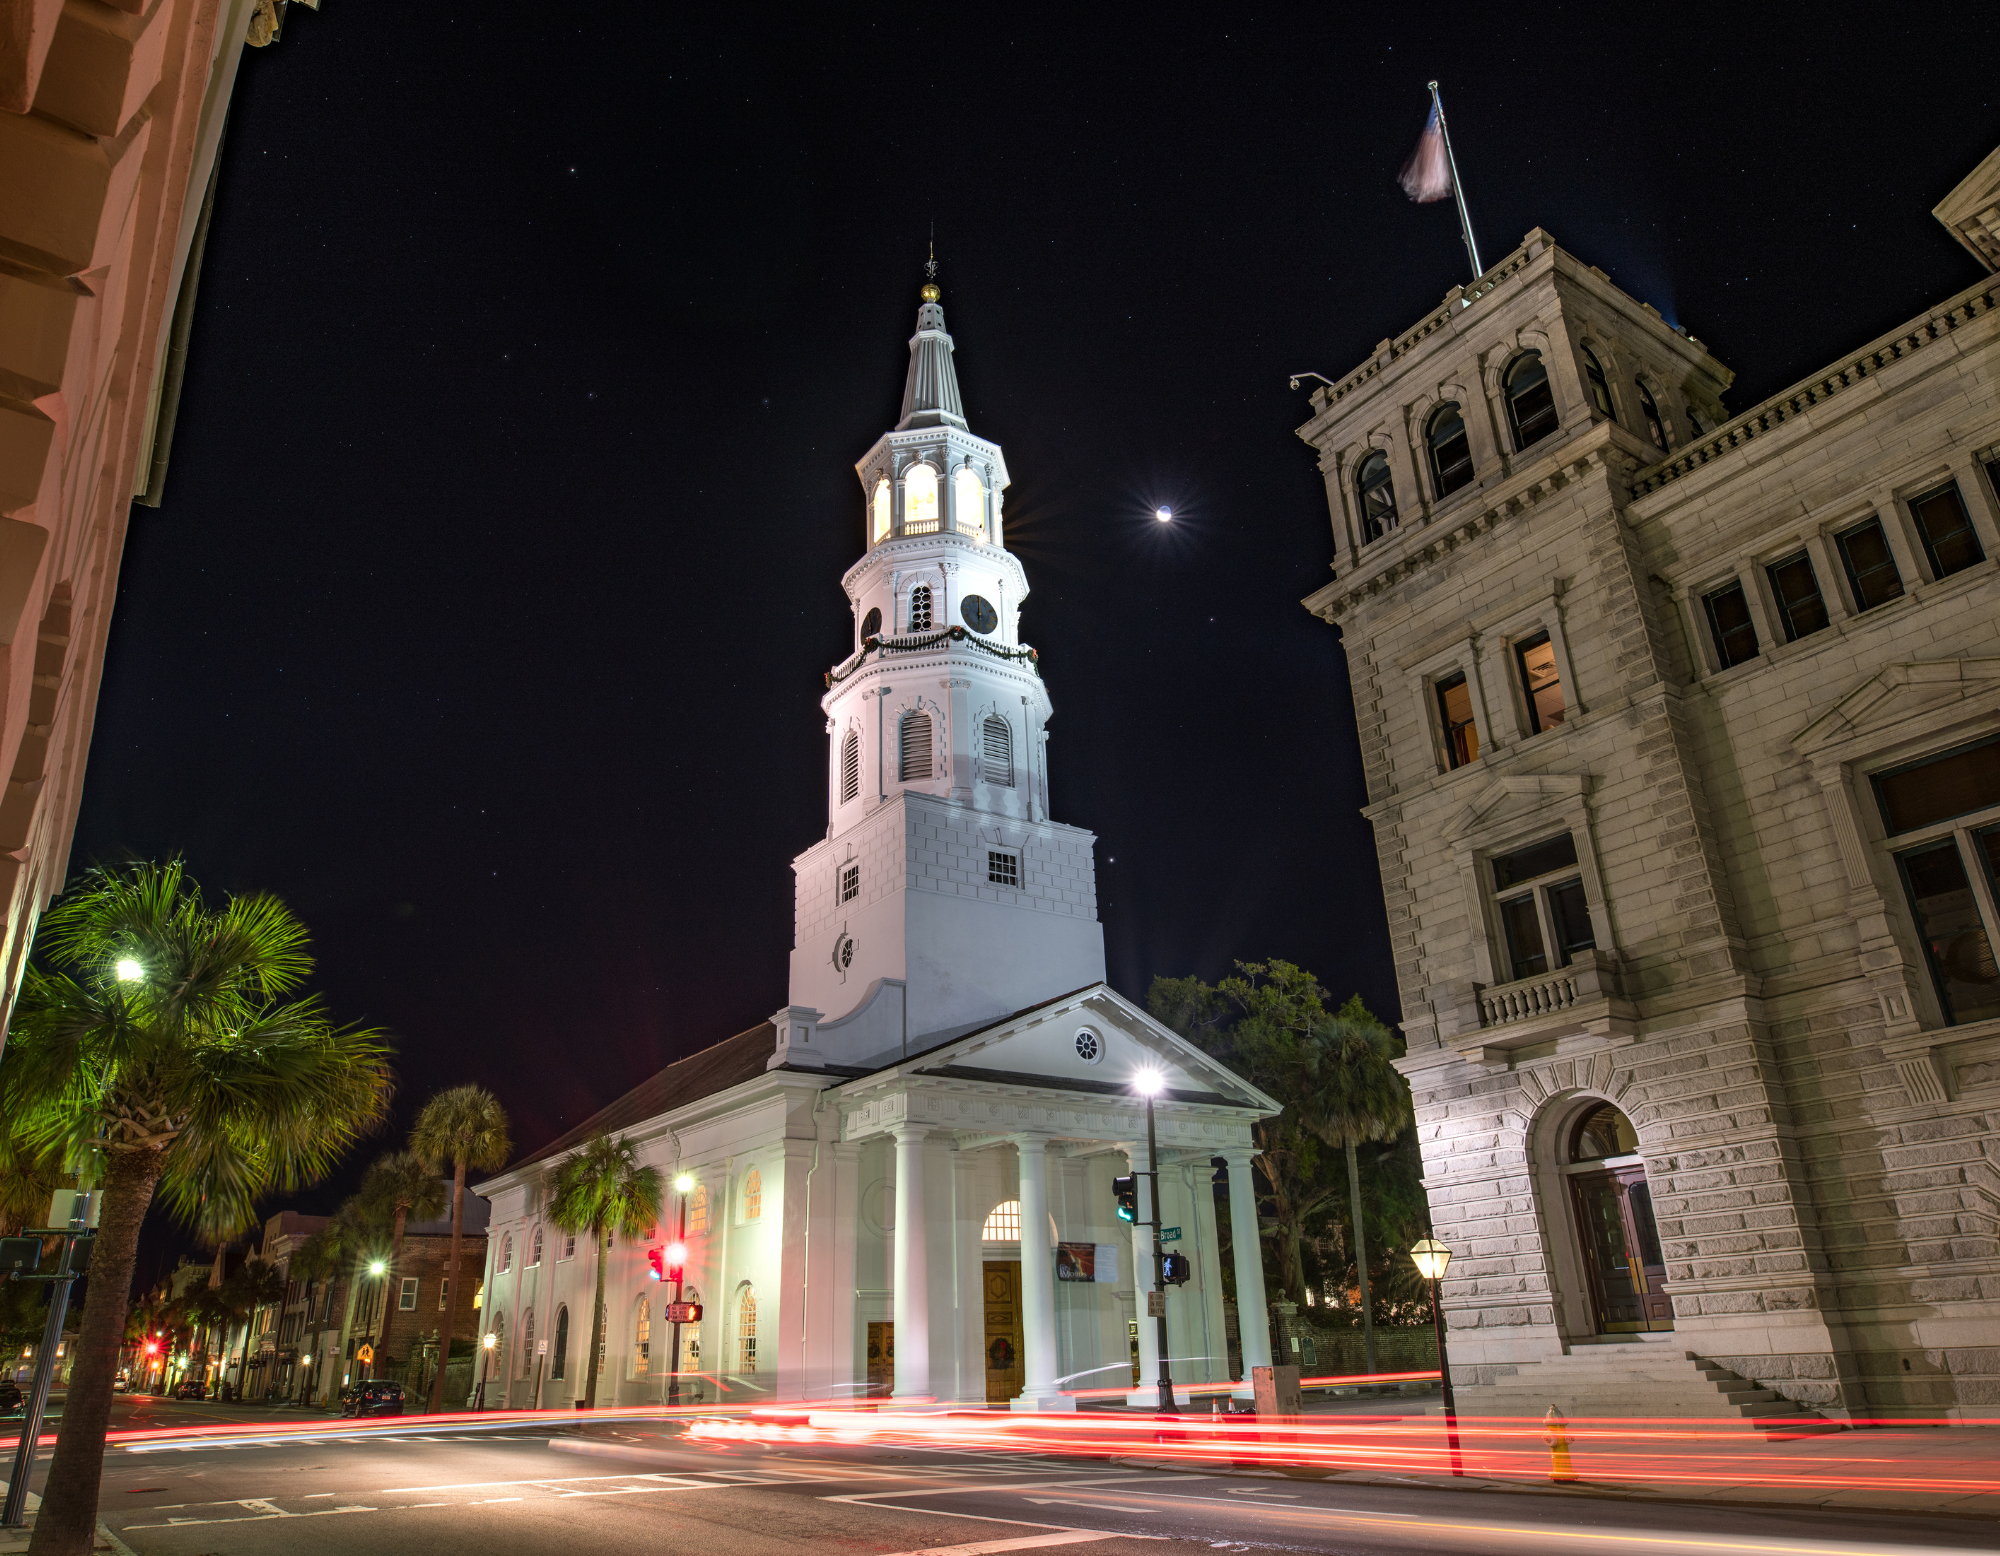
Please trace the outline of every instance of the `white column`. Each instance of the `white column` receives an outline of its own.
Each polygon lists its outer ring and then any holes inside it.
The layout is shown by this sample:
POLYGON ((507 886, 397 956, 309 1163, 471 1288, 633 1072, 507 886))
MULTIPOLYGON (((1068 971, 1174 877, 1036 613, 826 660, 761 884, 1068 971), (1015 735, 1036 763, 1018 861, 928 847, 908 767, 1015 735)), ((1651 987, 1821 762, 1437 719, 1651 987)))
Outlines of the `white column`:
MULTIPOLYGON (((1136 1224, 1132 1227, 1131 1257, 1141 1376, 1127 1399, 1133 1405, 1158 1405, 1159 1365, 1156 1322, 1148 1314, 1148 1295, 1154 1288, 1152 1227, 1136 1224)), ((1137 1175, 1150 1169, 1143 1140, 1123 1147, 1128 1162, 1127 1173, 1137 1175)), ((1138 1211, 1142 1220, 1151 1217, 1150 1179, 1138 1178, 1138 1211)))
POLYGON ((895 1126, 892 1132, 896 1143, 896 1215, 893 1269, 893 1310, 895 1358, 893 1394, 897 1399, 929 1397, 931 1391, 929 1378, 928 1267, 925 1232, 924 1156, 925 1126, 905 1123, 895 1126))
POLYGON ((1235 1392, 1247 1398, 1252 1367, 1271 1365, 1269 1311, 1264 1284, 1251 1151, 1239 1148, 1220 1151, 1228 1166, 1233 1249, 1244 1389, 1235 1392))
POLYGON ((1049 1242, 1049 1201, 1047 1175, 1047 1141, 1039 1136, 1023 1134, 1012 1137, 1019 1155, 1019 1193, 1021 1236, 1021 1286, 1024 1353, 1024 1389, 1014 1403, 1015 1408, 1035 1410, 1074 1408, 1074 1402, 1061 1394, 1057 1382, 1057 1341, 1055 1325, 1053 1250, 1049 1242))

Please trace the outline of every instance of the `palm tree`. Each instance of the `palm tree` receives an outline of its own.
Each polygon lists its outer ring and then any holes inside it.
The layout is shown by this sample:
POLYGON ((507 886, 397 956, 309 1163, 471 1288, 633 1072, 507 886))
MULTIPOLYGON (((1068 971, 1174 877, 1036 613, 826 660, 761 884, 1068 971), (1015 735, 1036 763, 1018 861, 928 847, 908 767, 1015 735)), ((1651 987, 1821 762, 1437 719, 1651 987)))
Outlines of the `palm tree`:
POLYGON ((102 1208, 65 1413, 30 1549, 37 1556, 85 1556, 94 1542, 105 1435, 141 1224, 156 1195, 195 1233, 216 1241, 251 1224, 260 1195, 304 1186, 323 1176, 357 1137, 380 1122, 389 1093, 388 1051, 379 1032, 335 1028, 314 996, 294 997, 313 965, 305 926, 275 897, 245 894, 211 908, 178 861, 91 872, 43 918, 37 945, 47 964, 29 967, 0 1070, 0 1113, 28 1147, 61 1151, 103 1175, 102 1208))
POLYGON ((452 1233, 447 1274, 449 1302, 446 1315, 444 1352, 432 1382, 428 1410, 433 1413, 443 1410, 445 1362, 449 1357, 451 1317, 459 1301, 465 1187, 468 1168, 487 1172, 504 1166, 512 1150, 508 1117, 496 1098, 479 1085, 461 1085, 435 1095, 422 1108, 409 1140, 412 1151, 423 1158, 431 1172, 440 1173, 448 1160, 452 1167, 451 1221, 452 1233))
POLYGON ((1311 1085, 1301 1101, 1302 1123, 1318 1138, 1345 1151, 1367 1370, 1377 1371, 1357 1147, 1361 1140, 1391 1140, 1414 1121, 1409 1085, 1392 1064, 1399 1048, 1391 1031, 1368 1011, 1356 994, 1331 1018, 1314 1023, 1311 1034, 1311 1085))
POLYGON ((0 1129, 0 1236, 13 1236, 32 1223, 42 1226, 50 1208, 51 1196, 62 1180, 60 1153, 37 1150, 22 1140, 11 1128, 0 1129))
POLYGON ((390 1335, 395 1314, 398 1310, 399 1273, 407 1222, 412 1216, 419 1221, 436 1219, 445 1206, 445 1189, 424 1158, 408 1150, 386 1154, 370 1166, 355 1198, 358 1212, 391 1228, 392 1248, 382 1286, 384 1305, 381 1324, 374 1342, 377 1355, 387 1364, 390 1335))
POLYGON ((630 1140, 600 1133, 587 1140, 579 1151, 548 1171, 545 1181, 551 1204, 551 1219, 566 1232, 590 1231, 596 1241, 597 1255, 595 1298, 590 1346, 587 1354, 584 1408, 595 1408, 600 1354, 604 1344, 605 1295, 610 1237, 614 1231, 631 1238, 641 1236, 660 1219, 663 1185, 658 1168, 638 1164, 636 1149, 630 1140))

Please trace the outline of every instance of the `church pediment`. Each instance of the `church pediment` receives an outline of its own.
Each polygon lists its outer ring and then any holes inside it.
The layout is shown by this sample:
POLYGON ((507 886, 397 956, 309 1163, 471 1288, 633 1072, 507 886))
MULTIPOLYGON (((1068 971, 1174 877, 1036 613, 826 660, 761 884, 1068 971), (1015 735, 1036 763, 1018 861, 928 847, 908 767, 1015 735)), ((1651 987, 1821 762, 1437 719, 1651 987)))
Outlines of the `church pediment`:
POLYGON ((1842 760, 1858 746, 1878 748, 1894 744, 1907 732, 1934 729, 1939 711, 1961 703, 1968 714, 1988 711, 2000 705, 2000 658, 1987 657, 1890 664, 1859 682, 1827 711, 1814 718, 1792 737, 1792 746, 1801 758, 1842 760))
POLYGON ((1589 775, 1542 774, 1498 777, 1488 782, 1442 829, 1441 836, 1447 841, 1456 843, 1499 828, 1518 815, 1524 818, 1545 812, 1550 802, 1580 799, 1589 789, 1589 775))

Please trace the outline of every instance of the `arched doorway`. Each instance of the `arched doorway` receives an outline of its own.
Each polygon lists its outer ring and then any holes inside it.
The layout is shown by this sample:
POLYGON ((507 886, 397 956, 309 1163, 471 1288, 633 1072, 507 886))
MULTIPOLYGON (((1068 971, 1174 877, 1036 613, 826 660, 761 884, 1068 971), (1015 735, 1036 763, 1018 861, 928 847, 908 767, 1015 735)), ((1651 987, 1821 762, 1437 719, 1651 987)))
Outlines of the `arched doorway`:
POLYGON ((1607 1102, 1588 1107, 1571 1125, 1564 1141, 1564 1161, 1597 1332, 1607 1334, 1673 1330, 1673 1306, 1665 1288, 1664 1258, 1652 1208, 1650 1192, 1634 1129, 1624 1114, 1607 1102))

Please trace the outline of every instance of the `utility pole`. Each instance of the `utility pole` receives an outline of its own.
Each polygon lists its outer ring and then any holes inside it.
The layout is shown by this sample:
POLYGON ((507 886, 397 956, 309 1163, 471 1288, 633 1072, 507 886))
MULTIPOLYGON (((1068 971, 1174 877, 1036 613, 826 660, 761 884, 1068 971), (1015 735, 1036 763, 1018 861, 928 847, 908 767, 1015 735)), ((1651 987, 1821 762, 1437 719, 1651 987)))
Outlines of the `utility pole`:
POLYGON ((1179 1413, 1175 1402, 1171 1374, 1166 1303, 1165 1262, 1161 1237, 1162 1223, 1154 1107, 1154 1098, 1161 1085, 1159 1074, 1149 1071, 1140 1076, 1139 1085, 1145 1097, 1148 1165, 1147 1177, 1150 1181, 1150 1220, 1154 1285, 1149 1301, 1156 1304, 1155 1321, 1158 1368, 1159 1414, 1173 1416, 1179 1413))

